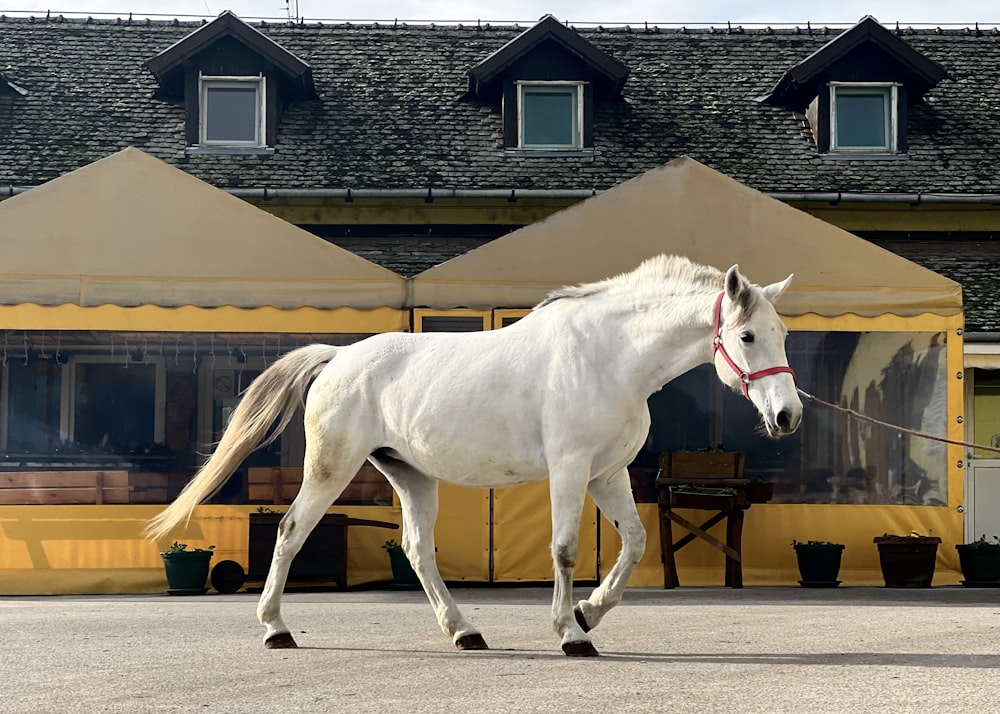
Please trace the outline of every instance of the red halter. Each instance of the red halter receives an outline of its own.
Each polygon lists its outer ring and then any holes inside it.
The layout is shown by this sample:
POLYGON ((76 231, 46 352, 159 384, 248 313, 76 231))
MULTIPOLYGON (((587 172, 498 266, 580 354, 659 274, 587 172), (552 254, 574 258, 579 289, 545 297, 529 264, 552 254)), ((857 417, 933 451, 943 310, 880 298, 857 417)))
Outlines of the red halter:
POLYGON ((721 333, 721 312, 722 304, 725 292, 719 294, 714 306, 714 325, 713 360, 716 352, 720 352, 726 362, 738 376, 741 382, 743 394, 749 400, 748 386, 752 380, 775 374, 784 373, 789 373, 797 384, 794 372, 789 366, 776 366, 749 373, 737 366, 723 345, 721 333))

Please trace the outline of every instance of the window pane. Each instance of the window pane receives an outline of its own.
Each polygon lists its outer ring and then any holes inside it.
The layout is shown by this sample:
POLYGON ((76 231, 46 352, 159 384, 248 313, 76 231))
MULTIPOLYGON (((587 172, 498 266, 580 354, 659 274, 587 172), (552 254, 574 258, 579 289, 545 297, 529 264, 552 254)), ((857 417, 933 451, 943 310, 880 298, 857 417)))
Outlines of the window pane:
POLYGON ((838 90, 836 96, 836 140, 837 148, 859 148, 888 149, 888 111, 889 93, 887 89, 876 92, 864 91, 838 90))
MULTIPOLYGON (((631 468, 636 495, 655 501, 654 477, 659 452, 721 448, 745 453, 745 477, 775 482, 775 503, 815 503, 947 505, 947 456, 945 444, 853 419, 826 408, 806 405, 801 428, 793 435, 775 441, 759 434, 759 415, 741 394, 722 387, 711 365, 704 365, 670 382, 649 400, 652 422, 646 446, 631 468), (646 480, 636 487, 637 475, 646 480)), ((809 390, 818 397, 888 423, 944 437, 947 425, 945 333, 806 332, 794 331, 787 336, 787 354, 801 384, 812 385, 809 390)))
POLYGON ((257 142, 257 86, 243 88, 231 87, 208 87, 206 94, 206 113, 205 140, 214 142, 223 141, 246 142, 257 142))
POLYGON ((576 93, 574 88, 550 89, 528 89, 524 91, 522 104, 523 146, 576 146, 576 93))
POLYGON ((50 453, 56 451, 59 445, 60 396, 61 388, 61 368, 54 360, 35 358, 25 364, 18 360, 11 360, 8 367, 9 377, 7 402, 8 451, 16 453, 50 453))
POLYGON ((82 451, 119 454, 140 453, 154 448, 154 428, 156 369, 154 365, 130 364, 127 369, 121 364, 83 363, 76 365, 75 382, 75 432, 72 437, 82 451))

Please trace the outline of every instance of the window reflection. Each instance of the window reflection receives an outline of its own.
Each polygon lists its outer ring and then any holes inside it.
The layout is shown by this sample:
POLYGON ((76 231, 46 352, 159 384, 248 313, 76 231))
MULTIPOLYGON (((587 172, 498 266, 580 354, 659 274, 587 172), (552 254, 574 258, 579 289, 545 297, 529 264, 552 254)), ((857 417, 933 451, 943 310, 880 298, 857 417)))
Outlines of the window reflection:
MULTIPOLYGON (((760 434, 758 413, 742 396, 723 387, 708 364, 675 380, 649 400, 653 423, 644 451, 636 461, 633 481, 641 500, 652 501, 648 479, 655 476, 656 455, 663 451, 717 448, 746 452, 746 477, 776 482, 774 503, 804 503, 947 505, 946 444, 855 419, 814 403, 806 403, 802 427, 795 435, 774 441, 760 434)), ((791 332, 787 340, 787 355, 802 388, 818 397, 888 423, 944 437, 947 421, 945 333, 819 332, 791 332)))

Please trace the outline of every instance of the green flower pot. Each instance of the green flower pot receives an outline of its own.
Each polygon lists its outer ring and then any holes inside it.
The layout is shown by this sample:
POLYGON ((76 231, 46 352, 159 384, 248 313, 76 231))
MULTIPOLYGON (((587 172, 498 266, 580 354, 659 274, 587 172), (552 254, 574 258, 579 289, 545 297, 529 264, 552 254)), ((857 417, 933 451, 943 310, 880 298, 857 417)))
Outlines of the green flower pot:
POLYGON ((164 564, 168 585, 167 593, 173 595, 192 595, 205 594, 208 589, 206 585, 209 573, 209 567, 213 552, 205 550, 199 551, 195 550, 170 553, 161 553, 164 564))

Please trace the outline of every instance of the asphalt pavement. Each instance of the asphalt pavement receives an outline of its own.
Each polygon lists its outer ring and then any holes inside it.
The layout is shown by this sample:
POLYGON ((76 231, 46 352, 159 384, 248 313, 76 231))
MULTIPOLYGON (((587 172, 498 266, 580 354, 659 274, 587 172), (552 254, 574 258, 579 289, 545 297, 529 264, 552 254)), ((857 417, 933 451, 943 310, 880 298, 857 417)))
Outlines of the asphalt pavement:
POLYGON ((629 589, 624 600, 592 634, 600 658, 566 658, 549 622, 551 590, 544 588, 454 588, 453 592, 467 618, 481 628, 490 651, 458 652, 440 631, 422 591, 287 592, 282 612, 300 647, 294 650, 265 650, 255 612, 257 595, 0 597, 0 712, 18 714, 116 712, 326 713, 647 712, 687 714, 753 712, 980 714, 1000 711, 1000 589, 974 589, 955 586, 916 590, 764 588, 629 589))

